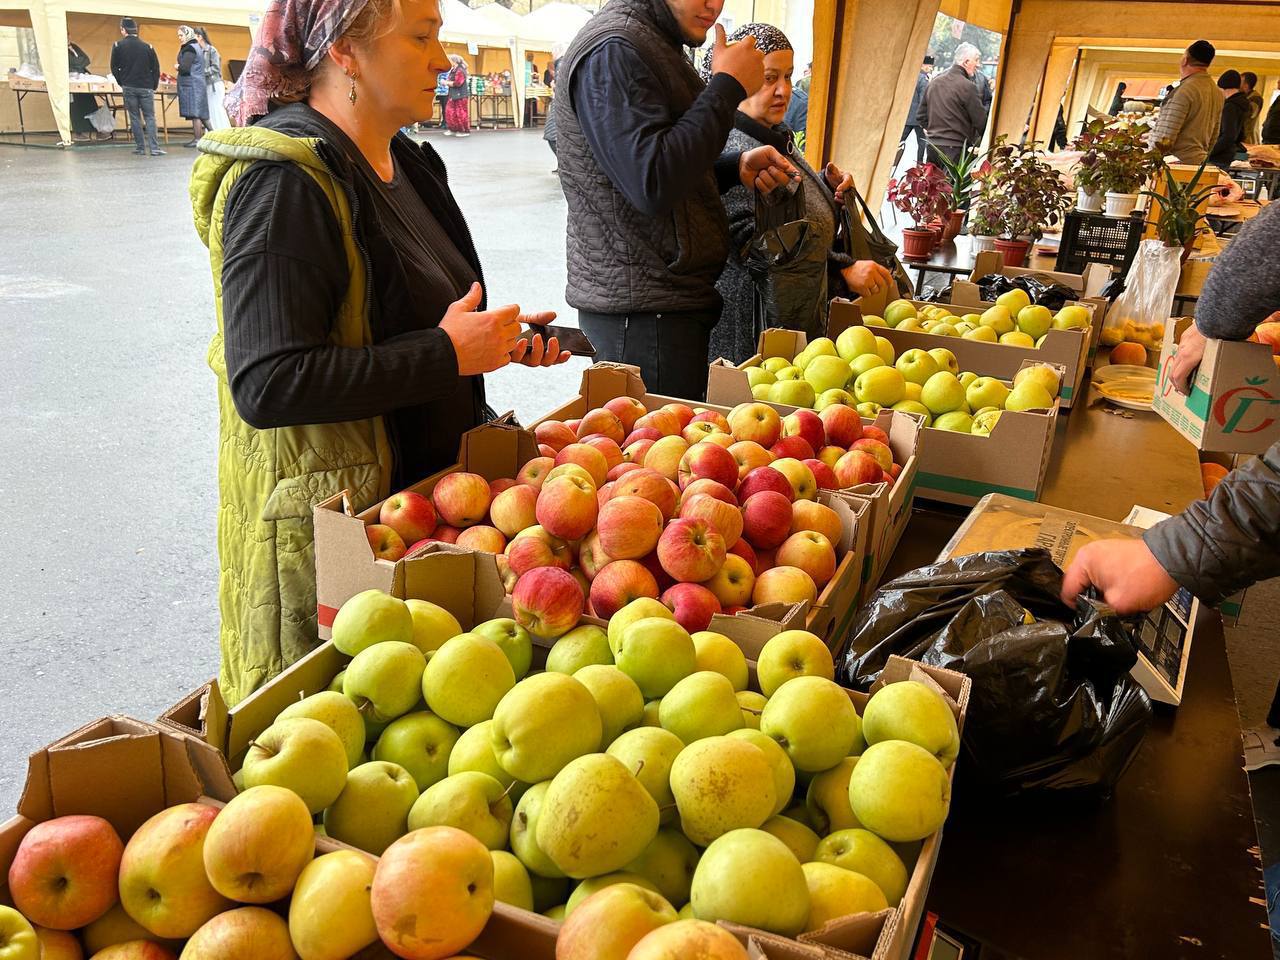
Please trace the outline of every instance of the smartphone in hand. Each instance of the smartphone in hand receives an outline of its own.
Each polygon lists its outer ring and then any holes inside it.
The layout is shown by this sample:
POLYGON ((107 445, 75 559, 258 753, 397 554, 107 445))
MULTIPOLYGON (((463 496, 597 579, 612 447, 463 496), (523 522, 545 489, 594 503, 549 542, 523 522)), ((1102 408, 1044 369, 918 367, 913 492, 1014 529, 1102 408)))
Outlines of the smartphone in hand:
POLYGON ((542 335, 545 344, 552 337, 558 338, 561 349, 568 351, 572 356, 595 357, 597 350, 585 334, 577 328, 557 325, 546 325, 542 326, 530 325, 523 330, 521 335, 531 339, 536 335, 542 335))

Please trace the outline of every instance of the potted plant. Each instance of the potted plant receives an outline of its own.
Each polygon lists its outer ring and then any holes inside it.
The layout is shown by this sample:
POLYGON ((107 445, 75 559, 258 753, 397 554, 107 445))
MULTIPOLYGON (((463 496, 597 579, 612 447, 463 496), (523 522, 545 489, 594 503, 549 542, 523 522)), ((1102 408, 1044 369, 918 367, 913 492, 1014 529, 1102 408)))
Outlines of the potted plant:
POLYGON ((984 160, 972 173, 971 204, 967 220, 972 253, 995 249, 995 242, 998 229, 999 210, 1004 201, 998 185, 995 170, 989 160, 984 160))
POLYGON ((1016 146, 1005 143, 1005 137, 999 137, 990 152, 992 188, 998 190, 1001 199, 993 213, 987 213, 999 233, 994 245, 1003 255, 1007 266, 1021 266, 1024 262, 1030 245, 1042 236, 1045 228, 1056 224, 1071 204, 1058 173, 1035 154, 1034 146, 1016 146))
POLYGON ((1098 117, 1086 123, 1080 135, 1071 145, 1071 149, 1081 151, 1082 155, 1072 171, 1077 191, 1076 209, 1083 213, 1099 213, 1102 207, 1102 178, 1098 166, 1101 152, 1099 148, 1106 126, 1106 121, 1098 117))
POLYGON ((915 259, 927 258, 932 250, 935 235, 926 224, 950 211, 951 185, 942 170, 931 162, 911 167, 900 177, 890 181, 888 188, 888 198, 895 208, 909 215, 916 227, 903 229, 903 257, 915 259))
POLYGON ((959 159, 953 162, 946 154, 938 154, 942 168, 952 188, 952 200, 951 207, 944 221, 942 239, 945 241, 953 239, 962 232, 966 212, 965 206, 975 185, 973 173, 981 167, 984 155, 971 150, 966 142, 962 147, 959 159))
POLYGON ((1160 158, 1158 162, 1159 175, 1163 176, 1167 192, 1163 195, 1147 188, 1141 194, 1151 198, 1159 207, 1159 213, 1155 220, 1157 236, 1169 247, 1182 247, 1181 261, 1185 262, 1193 248, 1196 237, 1205 229, 1201 224, 1204 218, 1200 206, 1218 191, 1216 175, 1211 186, 1199 187, 1201 177, 1208 161, 1203 161, 1190 181, 1183 183, 1177 181, 1168 165, 1160 158))
POLYGON ((1105 194, 1105 216, 1127 218, 1136 206, 1139 190, 1151 175, 1156 157, 1146 144, 1146 125, 1135 123, 1105 126, 1097 145, 1097 161, 1095 167, 1099 180, 1099 187, 1105 194))

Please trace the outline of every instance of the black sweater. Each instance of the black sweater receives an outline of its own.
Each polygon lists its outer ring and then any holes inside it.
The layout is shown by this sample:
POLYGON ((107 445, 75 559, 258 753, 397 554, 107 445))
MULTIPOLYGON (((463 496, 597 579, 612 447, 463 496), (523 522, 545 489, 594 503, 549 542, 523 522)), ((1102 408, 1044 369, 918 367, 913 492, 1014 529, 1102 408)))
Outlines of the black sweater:
POLYGON ((1208 157, 1208 162, 1226 170, 1234 160, 1237 154, 1244 151, 1244 136, 1251 112, 1247 94, 1238 91, 1224 101, 1218 139, 1208 157))
POLYGON ((157 55, 153 47, 142 40, 136 34, 125 37, 114 44, 111 53, 111 72, 119 86, 155 90, 159 85, 160 71, 157 55))

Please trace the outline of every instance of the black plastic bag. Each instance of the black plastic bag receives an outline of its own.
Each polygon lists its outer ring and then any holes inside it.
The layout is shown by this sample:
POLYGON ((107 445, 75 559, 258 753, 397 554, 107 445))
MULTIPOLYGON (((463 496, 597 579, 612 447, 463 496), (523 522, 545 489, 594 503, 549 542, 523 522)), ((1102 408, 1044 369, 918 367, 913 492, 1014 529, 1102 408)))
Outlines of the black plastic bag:
POLYGON ((1060 602, 1062 572, 1043 549, 971 554, 912 571, 881 587, 858 615, 837 659, 839 679, 844 685, 867 690, 892 654, 967 674, 973 685, 963 736, 967 765, 996 792, 1007 794, 1087 788, 1108 794, 1134 756, 1151 718, 1150 700, 1129 674, 1138 654, 1129 624, 1104 605, 1081 595, 1074 612, 1060 602))
POLYGON ((1008 277, 1001 274, 992 274, 979 278, 975 283, 979 288, 982 301, 995 301, 998 296, 1016 289, 1022 289, 1028 294, 1032 303, 1044 306, 1054 311, 1061 309, 1067 302, 1078 299, 1076 292, 1064 285, 1052 281, 1046 274, 1031 274, 1014 277, 1008 277))

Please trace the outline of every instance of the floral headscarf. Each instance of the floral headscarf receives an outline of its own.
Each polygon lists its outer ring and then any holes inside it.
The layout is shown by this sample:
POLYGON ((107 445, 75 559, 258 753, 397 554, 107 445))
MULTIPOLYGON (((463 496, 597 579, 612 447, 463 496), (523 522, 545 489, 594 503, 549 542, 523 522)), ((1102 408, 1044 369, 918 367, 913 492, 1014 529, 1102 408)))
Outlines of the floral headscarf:
MULTIPOLYGON (((766 55, 772 53, 785 50, 793 50, 793 46, 783 32, 775 26, 764 23, 749 23, 736 30, 725 39, 727 43, 737 42, 748 36, 755 37, 756 48, 766 55)), ((700 72, 703 80, 709 82, 712 74, 712 47, 708 47, 703 57, 700 72)))
POLYGON ((180 25, 177 32, 180 44, 184 45, 197 40, 197 35, 194 29, 188 25, 180 25))
POLYGON ((309 90, 312 71, 318 66, 334 42, 341 37, 364 9, 368 0, 270 0, 264 13, 253 45, 240 78, 228 94, 224 105, 235 125, 243 126, 266 114, 272 98, 295 98, 309 90))

